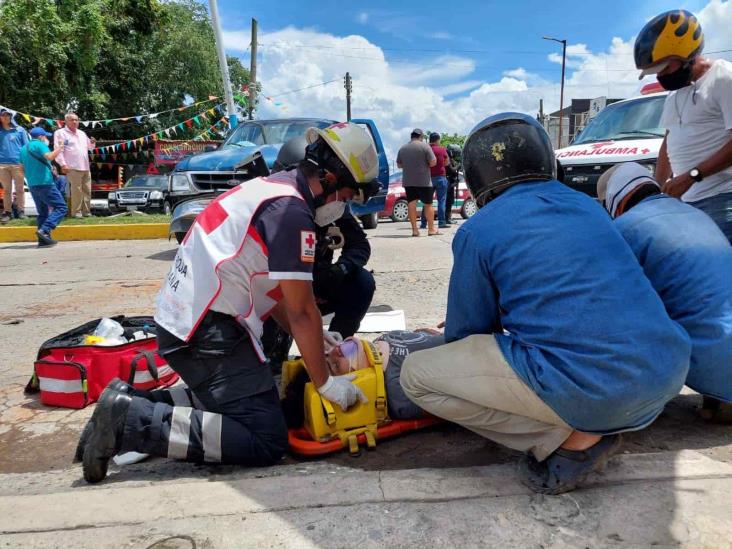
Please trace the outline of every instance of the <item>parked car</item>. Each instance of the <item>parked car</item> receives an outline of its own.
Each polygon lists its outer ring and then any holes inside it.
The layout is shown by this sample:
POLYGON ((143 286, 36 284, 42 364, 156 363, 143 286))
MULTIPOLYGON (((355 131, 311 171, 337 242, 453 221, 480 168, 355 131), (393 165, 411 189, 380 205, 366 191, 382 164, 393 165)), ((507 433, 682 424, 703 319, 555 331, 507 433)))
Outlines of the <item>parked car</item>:
MULTIPOLYGON (((184 158, 178 163, 169 177, 169 197, 174 210, 169 232, 180 242, 190 227, 197 214, 219 194, 255 177, 269 175, 282 144, 293 138, 304 135, 309 126, 323 128, 337 122, 332 120, 313 118, 282 119, 241 121, 219 148, 184 158)), ((377 225, 379 211, 383 209, 387 192, 389 177, 389 169, 384 147, 375 123, 369 119, 354 119, 350 121, 364 127, 372 137, 379 159, 378 178, 382 189, 364 205, 351 204, 352 213, 360 219, 365 229, 372 229, 377 225)))
POLYGON ((164 175, 137 175, 128 180, 123 187, 115 191, 108 192, 107 198, 110 211, 114 213, 127 210, 138 210, 146 212, 161 212, 169 215, 172 211, 171 203, 168 197, 168 177, 164 175))
POLYGON ((667 94, 656 82, 642 87, 641 96, 613 103, 601 110, 575 138, 570 146, 555 151, 564 172, 564 183, 574 189, 596 197, 596 185, 599 178, 606 170, 618 163, 633 161, 643 165, 654 175, 659 152, 666 130, 660 126, 660 119, 667 94))
MULTIPOLYGON (((408 220, 408 204, 404 187, 402 185, 402 171, 394 173, 390 178, 389 189, 386 199, 385 208, 379 214, 379 218, 390 218, 392 221, 399 222, 408 220)), ((452 213, 461 215, 465 220, 475 214, 478 208, 472 197, 461 172, 454 204, 453 203, 452 213)), ((437 201, 433 199, 433 206, 437 209, 437 201)))

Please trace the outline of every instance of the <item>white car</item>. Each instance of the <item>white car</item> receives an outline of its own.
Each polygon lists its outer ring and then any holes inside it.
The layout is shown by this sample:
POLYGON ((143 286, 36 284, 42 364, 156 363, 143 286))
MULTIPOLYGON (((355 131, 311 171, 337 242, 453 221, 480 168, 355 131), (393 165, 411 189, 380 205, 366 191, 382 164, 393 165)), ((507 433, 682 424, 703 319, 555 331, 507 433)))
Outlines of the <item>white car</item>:
POLYGON ((596 196, 596 185, 600 175, 612 166, 618 163, 634 161, 646 166, 653 175, 659 152, 666 130, 660 127, 660 119, 667 92, 658 92, 658 87, 652 84, 647 86, 640 92, 644 95, 610 104, 597 114, 578 135, 569 147, 554 151, 564 171, 564 181, 568 186, 592 196, 596 196))

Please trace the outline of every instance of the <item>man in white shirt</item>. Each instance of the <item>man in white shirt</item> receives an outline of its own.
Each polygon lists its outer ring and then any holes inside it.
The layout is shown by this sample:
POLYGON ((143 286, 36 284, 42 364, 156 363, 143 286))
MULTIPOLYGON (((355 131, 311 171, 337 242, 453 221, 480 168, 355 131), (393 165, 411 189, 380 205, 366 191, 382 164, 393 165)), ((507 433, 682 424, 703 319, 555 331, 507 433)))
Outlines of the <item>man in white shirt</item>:
POLYGON ((667 132, 659 154, 655 177, 663 186, 663 192, 687 202, 708 214, 732 243, 732 64, 724 60, 711 60, 701 55, 704 39, 701 27, 693 14, 683 10, 676 10, 661 14, 650 21, 638 35, 635 45, 635 65, 642 70, 641 75, 656 74, 660 84, 671 92, 666 99, 660 125, 666 128, 667 132))

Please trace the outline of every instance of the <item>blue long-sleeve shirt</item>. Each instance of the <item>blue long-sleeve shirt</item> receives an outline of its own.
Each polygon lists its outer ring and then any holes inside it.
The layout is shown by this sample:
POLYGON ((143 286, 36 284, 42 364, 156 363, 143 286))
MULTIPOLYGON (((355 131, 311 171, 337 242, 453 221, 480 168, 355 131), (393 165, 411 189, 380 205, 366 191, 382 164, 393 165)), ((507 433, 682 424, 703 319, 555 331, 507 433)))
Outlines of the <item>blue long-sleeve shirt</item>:
POLYGON ((19 164, 20 149, 30 141, 25 130, 21 127, 15 127, 9 130, 0 127, 0 164, 19 164))
POLYGON ((636 255, 646 275, 662 299, 671 318, 680 323, 690 336, 692 344, 691 362, 686 384, 698 392, 732 402, 732 247, 717 225, 702 211, 664 194, 660 194, 645 199, 615 220, 616 226, 636 255))
POLYGON ((688 335, 669 316, 631 251, 601 206, 587 196, 572 190, 557 181, 517 184, 481 209, 457 231, 453 243, 454 265, 450 281, 445 334, 447 342, 478 333, 494 334, 504 356, 516 373, 569 425, 585 432, 608 433, 642 428, 651 422, 683 386, 689 364, 690 346, 688 335))

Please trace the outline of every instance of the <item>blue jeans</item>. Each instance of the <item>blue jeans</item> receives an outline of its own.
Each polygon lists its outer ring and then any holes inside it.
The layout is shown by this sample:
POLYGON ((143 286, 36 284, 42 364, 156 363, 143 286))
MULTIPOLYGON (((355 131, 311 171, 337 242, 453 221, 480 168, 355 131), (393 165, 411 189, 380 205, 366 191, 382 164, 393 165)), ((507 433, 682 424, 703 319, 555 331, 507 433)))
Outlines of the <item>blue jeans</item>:
POLYGON ((38 215, 37 218, 37 225, 40 230, 49 234, 57 226, 67 213, 68 209, 65 201, 55 185, 41 185, 39 186, 29 186, 30 191, 34 201, 38 215), (52 210, 49 214, 49 206, 52 210))
POLYGON ((705 212, 718 226, 732 245, 732 193, 723 193, 695 202, 690 202, 689 204, 705 212))
MULTIPOLYGON (((437 216, 438 226, 442 227, 446 225, 446 199, 448 187, 447 177, 443 176, 436 176, 431 177, 432 185, 436 192, 437 202, 437 216)), ((423 208, 421 216, 421 228, 426 228, 426 219, 423 208)))

